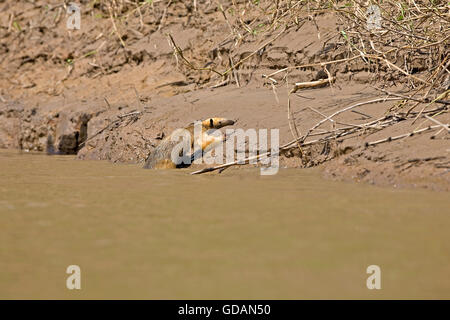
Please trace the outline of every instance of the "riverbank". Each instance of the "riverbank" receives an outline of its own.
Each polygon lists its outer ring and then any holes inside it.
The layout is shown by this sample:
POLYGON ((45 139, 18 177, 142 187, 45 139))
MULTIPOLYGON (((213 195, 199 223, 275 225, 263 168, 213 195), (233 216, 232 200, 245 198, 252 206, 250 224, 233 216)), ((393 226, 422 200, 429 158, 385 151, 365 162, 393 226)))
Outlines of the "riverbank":
MULTIPOLYGON (((445 60, 440 45, 430 40, 421 44, 433 49, 420 55, 411 50, 411 61, 406 58, 408 69, 415 73, 407 77, 393 67, 374 63, 366 64, 362 58, 352 58, 358 47, 349 50, 342 33, 346 26, 335 12, 317 11, 311 17, 304 7, 283 29, 281 22, 295 9, 277 8, 272 29, 246 1, 224 2, 222 8, 216 4, 199 4, 196 8, 176 2, 167 6, 160 2, 131 7, 119 1, 123 7, 108 7, 108 1, 101 1, 95 6, 82 1, 81 30, 66 29, 65 8, 54 2, 21 3, 6 1, 1 6, 2 53, 0 83, 0 147, 34 151, 45 151, 49 135, 56 151, 66 154, 76 154, 78 159, 93 159, 127 163, 142 163, 157 144, 174 129, 196 120, 216 116, 238 119, 236 128, 279 129, 281 145, 294 139, 292 126, 296 127, 300 138, 327 116, 338 113, 337 117, 323 123, 304 143, 320 138, 324 140, 298 152, 294 145, 280 160, 283 167, 321 167, 324 176, 334 179, 358 181, 387 186, 428 188, 434 190, 450 191, 450 148, 448 132, 435 123, 448 124, 450 120, 447 104, 431 104, 426 100, 418 101, 412 112, 407 112, 417 101, 388 100, 410 95, 420 84, 435 73, 443 72, 427 99, 446 99, 445 60), (334 78, 330 86, 299 90, 291 95, 293 83, 308 82, 334 78), (355 104, 376 100, 343 113, 339 111, 355 104), (309 66, 267 76, 282 69, 300 65, 309 66), (358 128, 346 137, 336 128, 358 128), (348 59, 345 63, 332 63, 325 69, 319 63, 348 59), (437 66, 427 68, 427 61, 436 56, 437 66), (433 125, 433 130, 409 135, 433 125), (231 71, 220 77, 215 71, 224 72, 231 67, 231 71), (398 95, 387 95, 382 89, 398 95), (253 32, 242 31, 250 26, 253 32), (290 102, 290 113, 287 108, 288 97, 290 102)), ((403 61, 394 61, 397 68, 403 68, 403 61)), ((271 10, 270 5, 262 4, 264 9, 271 10)), ((400 37, 390 44, 405 40, 400 37)))

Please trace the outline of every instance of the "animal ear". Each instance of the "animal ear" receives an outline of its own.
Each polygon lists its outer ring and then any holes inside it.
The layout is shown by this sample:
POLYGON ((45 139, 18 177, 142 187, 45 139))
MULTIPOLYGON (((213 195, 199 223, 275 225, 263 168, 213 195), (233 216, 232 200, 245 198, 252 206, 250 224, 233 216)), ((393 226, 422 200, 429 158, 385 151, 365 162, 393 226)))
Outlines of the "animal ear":
POLYGON ((210 127, 213 128, 214 126, 214 122, 212 118, 210 118, 210 127))

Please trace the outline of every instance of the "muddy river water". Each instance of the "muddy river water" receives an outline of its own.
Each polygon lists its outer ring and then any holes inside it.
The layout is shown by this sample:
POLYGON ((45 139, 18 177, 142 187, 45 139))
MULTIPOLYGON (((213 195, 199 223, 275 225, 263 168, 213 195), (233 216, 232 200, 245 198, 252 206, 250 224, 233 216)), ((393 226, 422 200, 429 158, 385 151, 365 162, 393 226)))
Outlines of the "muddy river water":
POLYGON ((188 169, 169 171, 145 170, 136 165, 114 164, 102 161, 80 161, 71 156, 51 156, 21 153, 14 151, 0 151, 0 298, 187 298, 247 298, 251 299, 354 298, 450 298, 450 194, 420 190, 400 190, 323 180, 318 170, 283 169, 275 176, 261 176, 258 170, 250 168, 229 169, 220 174, 191 176, 188 169), (81 272, 81 290, 68 290, 66 285, 68 265, 79 265, 81 272), (368 290, 366 268, 375 264, 381 269, 381 290, 368 290))

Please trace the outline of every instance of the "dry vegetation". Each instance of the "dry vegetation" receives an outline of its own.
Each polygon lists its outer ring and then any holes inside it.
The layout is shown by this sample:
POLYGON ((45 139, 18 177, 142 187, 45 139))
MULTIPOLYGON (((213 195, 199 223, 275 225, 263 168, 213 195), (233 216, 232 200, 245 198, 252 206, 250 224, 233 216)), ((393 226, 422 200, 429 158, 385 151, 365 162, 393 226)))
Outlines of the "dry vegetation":
MULTIPOLYGON (((317 36, 320 40, 320 31, 314 19, 318 15, 331 12, 337 15, 342 26, 340 37, 334 44, 333 50, 342 52, 342 58, 330 61, 324 61, 282 68, 269 74, 262 74, 273 88, 287 84, 289 73, 296 69, 322 69, 325 78, 317 81, 296 83, 291 88, 290 95, 300 89, 323 85, 327 83, 332 86, 335 78, 330 71, 330 66, 343 64, 350 69, 352 63, 364 63, 364 68, 370 72, 373 85, 380 91, 382 97, 352 105, 328 116, 314 110, 325 118, 309 129, 304 135, 300 136, 291 112, 290 99, 287 108, 289 124, 294 140, 280 147, 283 153, 290 152, 297 147, 305 165, 309 161, 303 148, 318 144, 324 144, 342 137, 369 133, 380 130, 409 118, 414 118, 413 124, 420 118, 424 118, 423 124, 428 124, 423 128, 416 128, 407 133, 366 143, 366 147, 407 137, 433 130, 439 130, 433 137, 442 132, 449 133, 449 125, 440 122, 433 117, 447 112, 450 100, 446 100, 450 92, 449 49, 450 25, 449 4, 445 1, 304 1, 247 1, 237 4, 236 0, 226 9, 218 4, 230 28, 228 39, 232 40, 236 48, 248 37, 262 36, 266 33, 276 34, 254 51, 238 61, 233 61, 232 54, 228 58, 229 66, 222 69, 214 68, 200 68, 185 58, 182 51, 169 34, 176 56, 190 69, 213 72, 220 80, 218 86, 233 81, 239 86, 239 80, 234 71, 276 39, 291 28, 301 25, 305 20, 312 20, 317 27, 317 36), (332 118, 362 105, 388 100, 399 100, 397 104, 388 110, 383 117, 364 123, 350 125, 337 122, 332 118), (389 81, 406 83, 408 93, 400 94, 388 91, 384 88, 389 81), (321 125, 331 121, 332 130, 322 130, 321 125), (314 136, 314 140, 307 140, 314 136)), ((238 164, 234 162, 194 172, 201 173, 238 164)), ((255 157, 265 156, 269 153, 255 157)))
MULTIPOLYGON (((426 132, 433 132, 432 138, 448 134, 449 126, 435 118, 448 112, 450 77, 450 56, 449 51, 450 21, 448 1, 352 1, 262 0, 166 0, 94 0, 83 2, 83 19, 108 21, 95 28, 88 40, 76 38, 44 58, 66 67, 66 76, 46 92, 57 96, 64 81, 76 75, 92 78, 118 72, 127 65, 138 65, 148 58, 132 46, 140 40, 157 31, 165 31, 173 19, 181 17, 184 25, 192 26, 204 33, 204 42, 186 45, 178 44, 183 40, 168 31, 165 36, 173 51, 168 59, 195 89, 231 85, 242 86, 249 82, 248 72, 253 73, 260 67, 260 57, 268 47, 285 34, 298 31, 307 22, 316 25, 316 33, 309 36, 323 40, 322 55, 298 65, 287 62, 281 65, 275 63, 268 69, 260 70, 261 80, 277 95, 277 90, 287 87, 290 96, 305 88, 328 85, 332 88, 343 73, 367 72, 367 82, 379 91, 379 97, 347 106, 331 115, 326 115, 310 106, 311 111, 320 114, 324 119, 301 134, 297 127, 290 98, 287 107, 287 119, 294 140, 281 147, 282 154, 301 156, 304 166, 311 165, 314 154, 309 148, 318 145, 327 147, 335 141, 380 131, 405 120, 412 121, 411 131, 398 135, 367 142, 366 147, 426 132), (359 123, 345 123, 335 118, 362 105, 376 103, 381 101, 396 101, 382 117, 359 123), (337 18, 340 31, 325 40, 316 20, 330 14, 337 18), (220 38, 211 38, 208 29, 219 19, 226 22, 227 29, 219 34, 220 38), (296 77, 296 71, 316 71, 321 77, 307 81, 296 77), (403 91, 390 91, 393 85, 402 85, 403 91), (218 12, 213 18, 205 13, 218 12), (325 130, 324 124, 331 124, 325 130)), ((9 11, 7 27, 2 27, 1 32, 8 42, 1 42, 2 63, 10 58, 12 68, 19 68, 29 62, 43 58, 42 54, 20 56, 21 43, 32 40, 38 35, 62 22, 68 3, 50 4, 40 1, 28 1, 32 13, 9 11), (38 26, 28 18, 40 14, 38 26)), ((8 79, 23 89, 37 84, 22 79, 8 79)))

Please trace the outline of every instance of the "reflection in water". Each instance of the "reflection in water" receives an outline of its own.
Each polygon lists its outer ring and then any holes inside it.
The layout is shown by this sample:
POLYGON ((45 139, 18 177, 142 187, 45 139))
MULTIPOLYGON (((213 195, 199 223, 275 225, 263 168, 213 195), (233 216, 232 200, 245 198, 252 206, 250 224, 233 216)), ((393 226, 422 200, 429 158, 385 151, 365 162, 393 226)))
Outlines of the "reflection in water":
POLYGON ((219 175, 190 176, 188 170, 163 171, 145 170, 133 165, 119 165, 98 161, 77 161, 71 156, 51 156, 0 151, 0 298, 331 298, 450 298, 450 280, 448 273, 450 258, 450 199, 447 193, 434 193, 421 190, 403 190, 385 189, 364 185, 333 182, 321 179, 318 171, 285 169, 274 176, 260 176, 257 169, 229 169, 219 175), (380 265, 382 274, 382 290, 368 290, 366 286, 366 267, 373 264, 380 265), (82 273, 81 290, 68 291, 66 287, 66 267, 79 264, 82 273))

